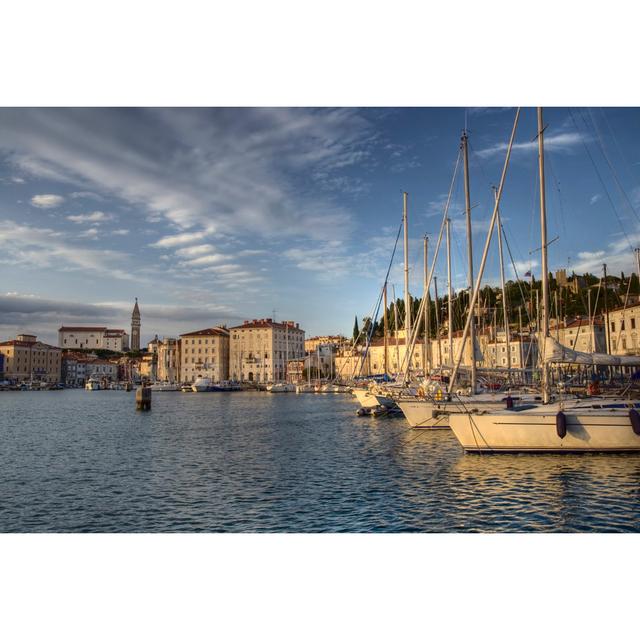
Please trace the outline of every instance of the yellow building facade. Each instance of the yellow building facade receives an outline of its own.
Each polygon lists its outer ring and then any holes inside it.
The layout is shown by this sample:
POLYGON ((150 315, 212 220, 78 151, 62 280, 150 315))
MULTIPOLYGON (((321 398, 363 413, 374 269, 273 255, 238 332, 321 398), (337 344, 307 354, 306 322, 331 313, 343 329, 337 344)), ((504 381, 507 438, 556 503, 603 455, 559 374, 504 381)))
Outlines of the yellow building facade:
POLYGON ((4 375, 5 379, 19 382, 32 380, 50 383, 59 383, 61 379, 62 351, 57 347, 38 342, 36 336, 27 334, 20 334, 15 339, 0 343, 0 351, 4 356, 4 375))
POLYGON ((180 357, 179 372, 179 382, 193 383, 198 377, 208 377, 214 382, 229 380, 229 343, 230 337, 229 330, 225 327, 213 327, 180 335, 179 353, 180 357))
POLYGON ((293 321, 274 322, 271 318, 247 321, 241 325, 230 328, 229 372, 232 380, 241 381, 262 382, 286 380, 287 365, 289 361, 303 358, 305 351, 305 332, 293 321))

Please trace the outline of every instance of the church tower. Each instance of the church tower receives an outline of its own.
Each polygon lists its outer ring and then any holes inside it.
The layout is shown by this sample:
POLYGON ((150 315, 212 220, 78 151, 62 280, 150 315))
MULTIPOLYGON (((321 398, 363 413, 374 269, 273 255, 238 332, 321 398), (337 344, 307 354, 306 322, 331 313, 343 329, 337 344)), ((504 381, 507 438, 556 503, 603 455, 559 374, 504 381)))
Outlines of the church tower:
POLYGON ((141 318, 139 309, 138 304, 138 300, 136 297, 134 307, 132 315, 131 326, 131 351, 140 351, 140 336, 141 318))

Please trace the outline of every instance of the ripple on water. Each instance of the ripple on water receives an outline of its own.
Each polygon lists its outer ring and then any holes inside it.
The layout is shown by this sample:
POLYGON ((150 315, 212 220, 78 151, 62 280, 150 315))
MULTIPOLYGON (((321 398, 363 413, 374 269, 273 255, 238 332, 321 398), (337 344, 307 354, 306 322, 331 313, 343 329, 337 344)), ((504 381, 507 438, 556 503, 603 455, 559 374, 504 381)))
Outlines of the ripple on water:
POLYGON ((118 392, 88 393, 81 390, 52 393, 4 393, 0 395, 0 531, 127 531, 384 532, 407 531, 440 532, 511 531, 640 531, 640 456, 615 455, 557 456, 500 455, 486 456, 464 455, 450 431, 418 432, 408 429, 403 419, 356 418, 355 405, 349 397, 277 394, 155 394, 151 413, 136 413, 132 394, 118 392))

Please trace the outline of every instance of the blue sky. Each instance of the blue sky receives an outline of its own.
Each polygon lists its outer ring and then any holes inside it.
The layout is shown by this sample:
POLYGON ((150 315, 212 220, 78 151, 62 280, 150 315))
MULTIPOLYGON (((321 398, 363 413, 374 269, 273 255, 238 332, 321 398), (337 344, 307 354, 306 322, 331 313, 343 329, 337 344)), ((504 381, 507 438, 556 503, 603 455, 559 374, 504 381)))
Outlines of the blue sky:
MULTIPOLYGON (((421 296, 423 234, 429 233, 434 244, 465 121, 469 130, 471 187, 476 265, 481 255, 493 198, 491 185, 498 183, 515 109, 458 108, 286 109, 37 109, 0 109, 0 263, 3 275, 0 293, 0 338, 5 339, 24 329, 54 343, 60 323, 98 323, 127 329, 134 297, 139 297, 145 340, 222 323, 234 324, 248 318, 273 317, 298 321, 308 334, 350 332, 355 314, 367 315, 378 293, 401 218, 402 190, 409 192, 412 291, 421 296)), ((612 274, 633 269, 632 247, 640 243, 640 111, 636 109, 571 109, 545 108, 549 226, 551 268, 599 271, 606 261, 612 274)), ((521 274, 530 268, 539 275, 539 243, 535 109, 523 109, 501 209, 513 255, 521 274)), ((454 286, 465 287, 466 271, 462 178, 457 179, 452 202, 454 286)), ((399 298, 402 294, 401 251, 391 275, 399 298)), ((497 254, 491 253, 485 279, 497 281, 497 254)), ((438 265, 439 289, 447 286, 444 258, 438 265)))

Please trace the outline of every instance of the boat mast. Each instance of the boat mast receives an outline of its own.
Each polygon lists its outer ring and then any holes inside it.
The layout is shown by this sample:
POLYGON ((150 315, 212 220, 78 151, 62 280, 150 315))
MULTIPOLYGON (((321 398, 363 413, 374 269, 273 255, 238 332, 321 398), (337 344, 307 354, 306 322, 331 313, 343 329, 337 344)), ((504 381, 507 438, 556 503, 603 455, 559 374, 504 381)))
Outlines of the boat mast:
POLYGON ((408 216, 407 207, 408 193, 403 191, 403 216, 404 238, 404 287, 405 309, 405 337, 406 345, 408 345, 411 335, 411 313, 409 287, 409 267, 408 244, 408 216))
POLYGON ((519 325, 518 344, 519 346, 518 351, 519 355, 520 379, 520 383, 524 383, 524 368, 525 368, 523 360, 524 360, 523 356, 524 352, 523 347, 523 336, 522 313, 522 305, 518 307, 518 319, 519 325))
POLYGON ((470 304, 474 296, 474 281, 473 260, 472 235, 470 194, 469 177, 468 152, 468 138, 466 128, 461 136, 461 145, 463 153, 465 204, 467 236, 468 254, 468 273, 469 295, 469 312, 471 319, 469 333, 471 356, 471 393, 476 394, 476 380, 477 374, 476 370, 475 349, 474 305, 470 304))
POLYGON ((442 352, 440 332, 440 314, 438 293, 437 284, 437 278, 438 277, 434 276, 435 302, 435 307, 436 329, 438 349, 439 365, 440 371, 442 368, 442 352))
POLYGON ((450 219, 447 217, 446 224, 447 252, 448 293, 448 331, 449 353, 449 364, 452 368, 454 362, 453 347, 453 320, 452 285, 451 253, 450 240, 450 219))
POLYGON ((386 377, 388 374, 388 326, 387 303, 387 286, 389 285, 385 281, 383 292, 383 298, 384 310, 383 321, 384 329, 383 333, 384 337, 384 372, 386 377))
POLYGON ((395 291, 395 287, 396 286, 392 285, 392 293, 394 300, 394 321, 395 337, 396 359, 396 364, 394 368, 394 374, 397 374, 400 360, 399 357, 398 327, 397 301, 395 291))
POLYGON ((423 293, 423 297, 426 302, 424 306, 424 333, 423 356, 422 360, 423 364, 423 372, 425 377, 430 370, 430 351, 428 343, 430 336, 430 310, 428 284, 428 237, 425 233, 424 240, 424 272, 423 293))
POLYGON ((611 354, 610 326, 609 319, 608 301, 607 294, 607 265, 603 263, 604 299, 606 329, 605 333, 606 337, 606 353, 611 354))
POLYGON ((549 335, 549 299, 548 276, 547 241, 546 200, 544 162, 544 138, 543 111, 542 107, 537 107, 538 134, 539 168, 540 202, 541 237, 541 244, 542 294, 542 351, 543 355, 542 364, 542 387, 543 401, 546 405, 549 401, 549 369, 544 357, 546 339, 549 335))
POLYGON ((590 352, 593 353, 593 324, 591 320, 591 286, 587 290, 587 310, 589 314, 589 342, 590 352))
MULTIPOLYGON (((503 252, 502 235, 501 214, 498 206, 496 225, 497 223, 499 256, 501 279, 503 316, 505 333, 505 343, 507 354, 507 381, 511 382, 511 362, 510 339, 510 331, 507 304, 505 278, 503 252)), ((494 185, 494 199, 497 200, 497 189, 494 185)))
MULTIPOLYGON (((498 207, 501 199, 509 161, 519 118, 520 108, 517 108, 513 126, 507 149, 506 156, 498 188, 498 196, 495 203, 486 240, 484 249, 480 263, 474 293, 469 303, 469 309, 472 310, 477 301, 477 294, 479 289, 486 264, 487 256, 496 221, 498 207)), ((461 349, 456 359, 455 365, 450 377, 448 392, 451 393, 455 383, 463 355, 462 350, 469 336, 473 315, 469 312, 463 331, 461 345, 461 349)))

